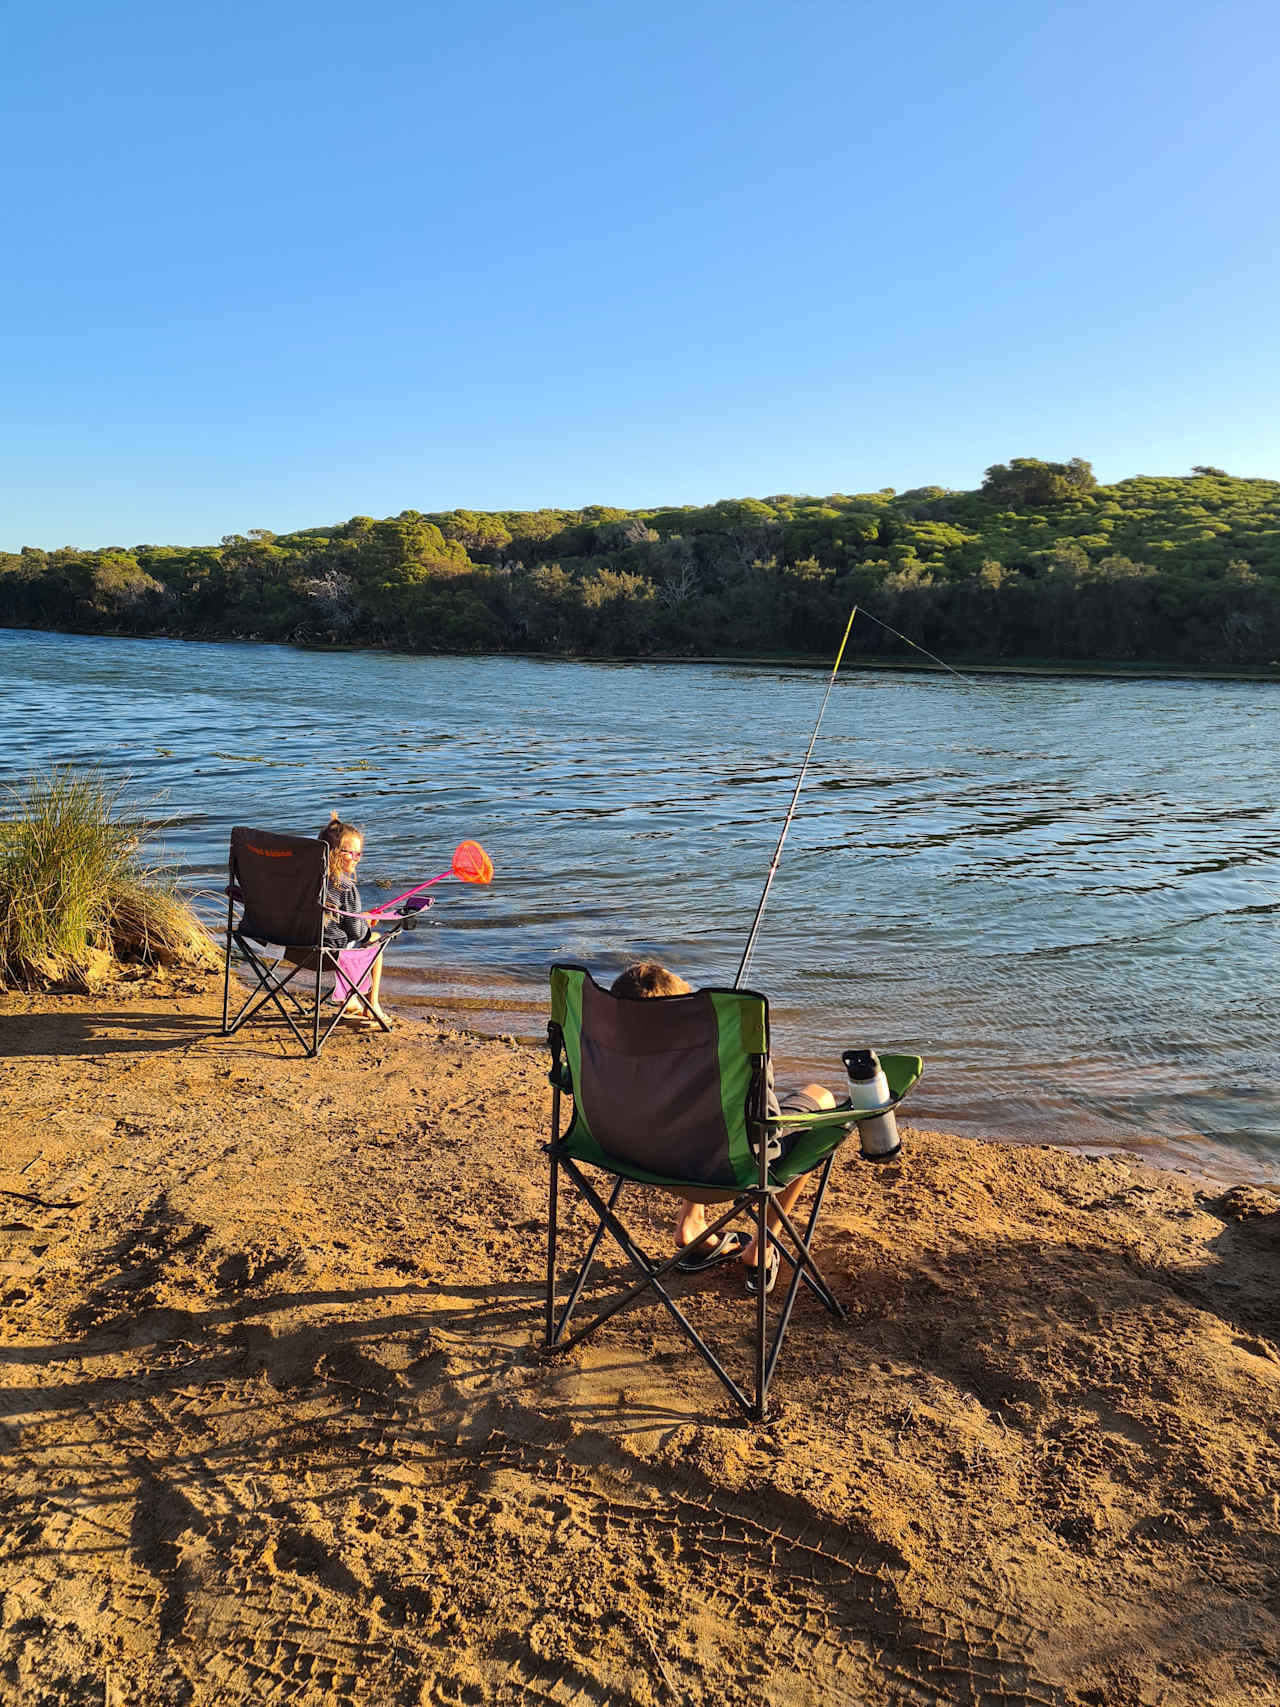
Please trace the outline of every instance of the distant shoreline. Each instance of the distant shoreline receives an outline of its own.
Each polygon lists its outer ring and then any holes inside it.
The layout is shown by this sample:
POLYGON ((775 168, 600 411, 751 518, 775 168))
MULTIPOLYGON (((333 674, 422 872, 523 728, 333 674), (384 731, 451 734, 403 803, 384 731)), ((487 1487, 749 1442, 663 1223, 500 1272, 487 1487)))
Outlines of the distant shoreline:
MULTIPOLYGON (((340 643, 266 638, 258 635, 196 634, 175 632, 135 634, 128 631, 7 624, 0 632, 62 634, 97 640, 176 641, 195 644, 284 646, 303 652, 334 653, 384 653, 425 658, 514 659, 552 663, 619 665, 670 665, 755 666, 790 669, 830 669, 831 658, 817 654, 681 654, 675 653, 611 654, 515 650, 481 651, 420 650, 372 642, 340 643)), ((885 673, 944 674, 1127 680, 1178 680, 1280 684, 1280 669, 1195 669, 1159 662, 1126 664, 1102 662, 1019 659, 1003 660, 956 658, 941 663, 849 654, 842 663, 844 671, 864 670, 885 673)))

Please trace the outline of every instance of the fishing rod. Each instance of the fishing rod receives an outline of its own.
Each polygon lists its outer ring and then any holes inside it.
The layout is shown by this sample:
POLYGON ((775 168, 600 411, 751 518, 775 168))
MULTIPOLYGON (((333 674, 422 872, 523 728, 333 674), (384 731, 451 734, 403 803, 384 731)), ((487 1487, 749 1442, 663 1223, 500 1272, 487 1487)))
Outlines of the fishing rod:
POLYGON ((789 808, 786 814, 752 925, 733 986, 734 990, 740 988, 744 979, 771 887, 779 867, 782 851, 798 801, 810 758, 815 745, 829 698, 858 609, 856 603, 852 608, 830 675, 819 711, 799 773, 789 808))

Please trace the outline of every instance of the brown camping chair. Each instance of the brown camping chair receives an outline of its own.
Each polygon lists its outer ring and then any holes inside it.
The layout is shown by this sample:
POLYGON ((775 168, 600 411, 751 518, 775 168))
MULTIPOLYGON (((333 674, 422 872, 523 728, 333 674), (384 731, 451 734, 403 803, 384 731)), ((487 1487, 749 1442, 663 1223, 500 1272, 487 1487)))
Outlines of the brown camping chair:
MULTIPOLYGON (((330 848, 323 840, 237 826, 231 831, 222 1034, 229 1036, 266 1010, 266 1017, 281 1016, 309 1058, 316 1056, 342 1016, 344 1003, 339 1002, 321 1031, 324 997, 340 970, 339 951, 325 945, 324 888, 330 848), (238 1012, 232 1018, 230 988, 233 943, 254 984, 238 1012)), ((416 928, 417 918, 386 914, 380 924, 389 927, 376 944, 378 956, 401 930, 416 928)), ((372 1018, 377 1019, 362 983, 351 979, 352 995, 372 1018)))

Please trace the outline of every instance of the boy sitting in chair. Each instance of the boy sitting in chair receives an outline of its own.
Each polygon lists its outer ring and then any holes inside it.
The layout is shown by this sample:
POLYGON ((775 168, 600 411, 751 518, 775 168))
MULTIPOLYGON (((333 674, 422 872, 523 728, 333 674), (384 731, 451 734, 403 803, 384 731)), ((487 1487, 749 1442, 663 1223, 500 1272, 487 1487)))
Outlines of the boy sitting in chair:
MULTIPOLYGON (((676 1247, 689 1253, 677 1265, 683 1272, 697 1272, 737 1256, 746 1269, 746 1290, 755 1294, 759 1279, 755 1238, 738 1229, 707 1236, 706 1205, 686 1200, 682 1202, 676 1228, 676 1247)), ((634 963, 623 971, 610 987, 612 997, 632 1000, 692 994, 692 986, 656 961, 634 963)), ((786 1092, 779 1101, 774 1090, 770 1063, 767 1084, 768 1114, 775 1116, 782 1112, 817 1112, 837 1106, 833 1092, 815 1082, 786 1092)), ((778 1197, 778 1205, 788 1218, 806 1180, 803 1174, 786 1186, 778 1197)), ((779 1258, 771 1247, 763 1288, 769 1293, 776 1282, 779 1258)), ((770 1231, 781 1224, 772 1205, 767 1213, 770 1231)))

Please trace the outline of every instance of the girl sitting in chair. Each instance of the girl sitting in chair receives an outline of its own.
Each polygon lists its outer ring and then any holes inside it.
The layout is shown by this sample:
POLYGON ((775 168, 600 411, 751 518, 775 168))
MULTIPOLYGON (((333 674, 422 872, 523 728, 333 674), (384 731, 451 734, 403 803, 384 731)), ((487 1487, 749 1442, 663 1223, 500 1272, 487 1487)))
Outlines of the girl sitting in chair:
MULTIPOLYGON (((363 911, 356 876, 358 863, 363 853, 363 834, 359 829, 343 822, 334 811, 330 821, 317 835, 329 846, 328 870, 324 893, 324 903, 328 916, 324 929, 324 942, 327 949, 340 950, 369 942, 374 935, 370 922, 371 915, 363 911)), ((382 961, 380 956, 373 962, 368 996, 374 1014, 389 1026, 392 1022, 380 1003, 382 961)), ((352 996, 345 1005, 343 1022, 358 1029, 375 1029, 376 1022, 352 996)))

